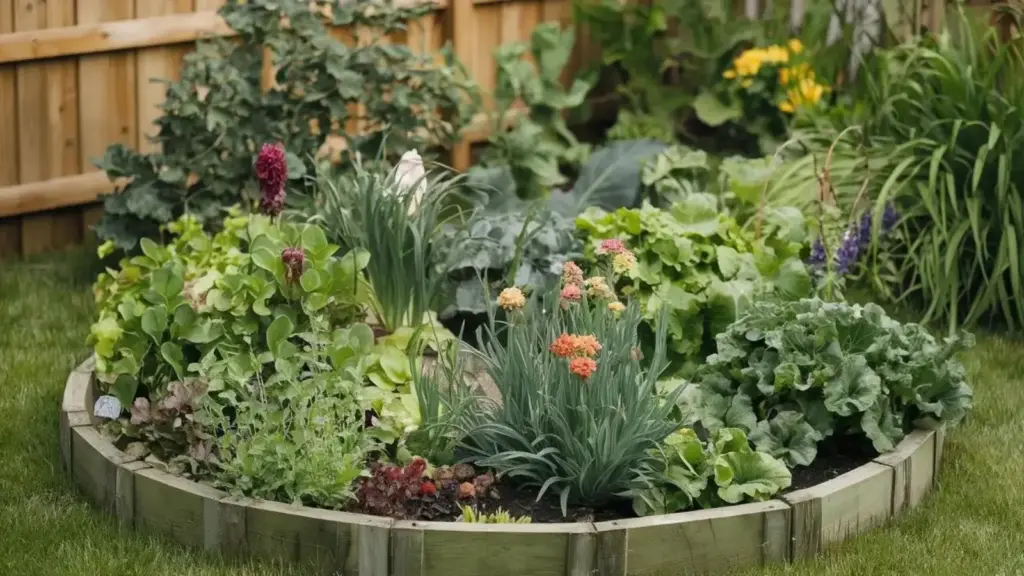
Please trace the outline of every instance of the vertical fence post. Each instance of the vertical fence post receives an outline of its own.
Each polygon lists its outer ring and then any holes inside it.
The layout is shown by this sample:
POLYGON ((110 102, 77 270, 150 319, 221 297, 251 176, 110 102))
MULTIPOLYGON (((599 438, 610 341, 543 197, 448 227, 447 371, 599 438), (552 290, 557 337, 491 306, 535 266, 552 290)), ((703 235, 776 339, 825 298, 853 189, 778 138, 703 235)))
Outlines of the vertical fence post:
MULTIPOLYGON (((473 14, 474 7, 473 0, 451 0, 449 4, 451 39, 455 58, 467 67, 472 56, 472 45, 474 37, 473 14)), ((469 168, 471 160, 471 144, 466 138, 455 144, 451 152, 450 165, 458 171, 465 171, 469 168)))

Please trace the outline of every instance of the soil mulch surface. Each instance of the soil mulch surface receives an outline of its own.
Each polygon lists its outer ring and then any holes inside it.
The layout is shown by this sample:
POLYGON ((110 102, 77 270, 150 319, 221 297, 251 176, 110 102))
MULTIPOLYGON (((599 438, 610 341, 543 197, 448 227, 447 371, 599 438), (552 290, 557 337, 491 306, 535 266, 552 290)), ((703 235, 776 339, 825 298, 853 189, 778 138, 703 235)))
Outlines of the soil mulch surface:
MULTIPOLYGON (((476 504, 480 511, 492 512, 499 508, 509 512, 513 516, 530 516, 533 523, 592 522, 608 521, 635 517, 629 500, 619 500, 604 506, 594 508, 569 506, 568 516, 563 516, 559 500, 553 496, 547 496, 538 503, 535 493, 498 484, 499 499, 482 499, 476 504)), ((870 446, 859 442, 841 441, 820 443, 818 453, 811 466, 794 468, 792 485, 784 493, 810 487, 828 481, 869 462, 876 456, 870 446)))

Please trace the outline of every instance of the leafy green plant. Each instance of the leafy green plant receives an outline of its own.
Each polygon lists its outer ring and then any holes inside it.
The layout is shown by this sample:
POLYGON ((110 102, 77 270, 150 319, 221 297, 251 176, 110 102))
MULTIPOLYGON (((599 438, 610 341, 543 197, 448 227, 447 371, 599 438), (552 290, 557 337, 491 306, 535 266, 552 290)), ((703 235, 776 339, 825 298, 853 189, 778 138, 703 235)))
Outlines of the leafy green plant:
POLYGON ((288 183, 296 191, 303 190, 303 176, 313 170, 314 156, 328 140, 333 138, 337 164, 357 154, 373 156, 382 148, 387 158, 415 148, 423 150, 452 144, 471 117, 479 96, 446 49, 443 64, 406 46, 384 42, 385 36, 400 32, 435 8, 429 3, 402 7, 389 0, 341 3, 324 0, 230 0, 219 12, 240 39, 201 41, 196 52, 186 57, 180 80, 169 83, 155 139, 162 151, 143 154, 115 144, 97 164, 111 179, 128 178, 121 190, 105 199, 104 218, 96 229, 101 238, 114 240, 121 249, 136 248, 139 238, 157 236, 160 227, 188 211, 206 225, 217 224, 226 206, 252 203, 257 196, 251 181, 251 167, 256 150, 263 142, 281 142, 288 151, 288 183), (360 42, 350 47, 335 39, 327 26, 344 26, 360 30, 360 42), (275 73, 273 85, 261 90, 262 47, 269 48, 275 73), (357 134, 345 131, 349 121, 362 126, 357 134))
POLYGON ((541 23, 532 31, 529 44, 513 43, 500 46, 494 51, 497 68, 494 101, 498 112, 494 117, 494 127, 485 164, 509 166, 519 197, 535 198, 568 181, 561 171, 562 167, 574 168, 580 165, 587 155, 588 147, 580 143, 568 127, 563 112, 580 107, 593 83, 585 78, 576 78, 567 92, 562 85, 563 70, 569 61, 575 41, 574 29, 561 30, 556 22, 541 23), (526 105, 527 114, 512 120, 512 128, 504 129, 517 100, 526 105), (532 57, 530 62, 523 57, 528 53, 532 57))
POLYGON ((697 87, 712 85, 721 71, 720 63, 744 43, 760 38, 760 25, 755 21, 735 17, 732 3, 721 0, 694 2, 679 0, 662 0, 652 3, 622 3, 615 0, 587 1, 574 1, 574 19, 587 27, 592 40, 601 50, 604 70, 626 102, 613 133, 625 132, 637 117, 651 118, 646 124, 660 123, 673 133, 683 131, 685 121, 696 105, 697 87))
POLYGON ((939 342, 918 324, 902 324, 890 318, 875 304, 863 306, 806 299, 793 302, 759 301, 717 338, 717 352, 710 356, 696 379, 700 386, 700 421, 706 429, 739 428, 748 434, 758 449, 783 459, 792 466, 807 466, 816 458, 818 443, 827 438, 853 436, 867 440, 879 454, 893 449, 912 426, 955 425, 972 406, 972 392, 964 380, 964 368, 954 354, 973 345, 973 337, 966 334, 939 342))
MULTIPOLYGON (((202 376, 212 394, 230 390, 229 384, 260 374, 263 365, 294 355, 297 346, 287 340, 288 335, 310 329, 315 324, 355 318, 365 295, 359 291, 361 269, 366 265, 365 253, 351 252, 339 260, 332 257, 338 247, 329 245, 322 230, 312 225, 273 224, 265 216, 231 216, 223 221, 223 230, 212 237, 206 234, 197 218, 188 214, 165 228, 175 239, 165 247, 143 238, 141 255, 122 260, 119 270, 109 270, 98 278, 95 287, 100 315, 89 336, 97 356, 97 376, 103 390, 114 396, 127 408, 140 393, 154 402, 160 399, 168 382, 202 376), (298 258, 287 264, 288 249, 298 258)), ((292 377, 278 368, 278 377, 292 377)))
POLYGON ((489 307, 489 294, 494 293, 503 285, 513 284, 527 291, 545 290, 554 285, 565 263, 582 256, 582 246, 574 234, 574 221, 539 204, 513 200, 501 205, 486 205, 472 216, 464 226, 446 225, 439 242, 444 255, 438 259, 448 282, 448 304, 442 311, 443 318, 458 315, 484 315, 489 307))
POLYGON ((525 306, 520 294, 505 293, 499 300, 511 316, 507 324, 498 325, 492 316, 489 332, 501 332, 501 338, 489 338, 481 359, 501 395, 501 404, 471 412, 463 425, 463 446, 478 465, 488 467, 515 483, 538 490, 538 499, 552 491, 559 495, 564 514, 569 502, 604 503, 628 488, 632 470, 649 456, 648 451, 677 426, 669 417, 674 408, 672 398, 665 402, 655 394, 655 383, 664 365, 664 327, 657 333, 657 350, 645 371, 635 350, 641 312, 635 303, 627 307, 617 301, 604 282, 585 282, 578 268, 568 266, 562 292, 533 297, 525 306))
POLYGON ((443 174, 428 175, 420 165, 401 163, 388 173, 356 163, 352 171, 338 175, 321 173, 318 186, 317 212, 310 219, 324 223, 331 236, 347 247, 367 254, 366 273, 373 288, 371 305, 377 320, 386 331, 393 332, 402 327, 415 327, 430 320, 442 285, 443 275, 436 270, 434 252, 447 205, 459 180, 443 174))
POLYGON ((961 12, 950 15, 950 33, 896 48, 881 55, 879 65, 864 71, 863 124, 870 146, 888 157, 876 189, 879 203, 893 200, 904 214, 902 229, 903 249, 886 257, 896 259, 887 274, 876 275, 875 284, 896 300, 909 300, 922 306, 925 320, 944 319, 952 332, 961 322, 969 325, 980 321, 995 322, 1012 330, 1024 327, 1024 277, 1019 246, 1024 244, 1024 213, 1015 208, 1021 205, 1024 171, 1013 155, 1024 142, 1024 119, 1019 112, 1024 104, 1024 66, 1019 43, 1000 41, 995 29, 982 30, 961 12))
POLYGON ((355 497, 353 482, 364 474, 365 459, 380 448, 374 436, 364 429, 363 406, 358 400, 365 376, 363 355, 372 335, 367 325, 359 324, 327 333, 316 329, 299 336, 304 344, 292 356, 275 362, 278 373, 293 373, 284 363, 302 366, 306 369, 289 379, 243 380, 235 388, 241 391, 226 401, 210 400, 200 415, 209 430, 218 430, 213 471, 214 484, 245 496, 332 508, 345 508, 355 497))
POLYGON ((755 240, 753 233, 742 229, 735 220, 719 212, 716 197, 706 193, 694 193, 665 211, 646 204, 639 209, 621 209, 611 213, 591 209, 577 218, 577 227, 587 240, 587 261, 596 266, 603 260, 598 250, 604 240, 619 239, 636 254, 637 265, 624 274, 622 291, 639 303, 645 323, 643 332, 645 348, 652 348, 653 323, 666 314, 669 352, 675 369, 692 370, 696 362, 712 349, 714 335, 725 328, 761 294, 771 293, 784 298, 799 298, 809 295, 810 277, 799 255, 806 237, 802 216, 794 209, 767 210, 761 240, 755 240))
POLYGON ((641 516, 673 513, 699 506, 705 508, 748 501, 764 501, 791 485, 791 473, 783 462, 769 454, 752 450, 743 430, 732 428, 718 428, 705 443, 691 428, 681 428, 667 437, 659 448, 651 453, 656 457, 639 471, 631 489, 634 511, 641 516))

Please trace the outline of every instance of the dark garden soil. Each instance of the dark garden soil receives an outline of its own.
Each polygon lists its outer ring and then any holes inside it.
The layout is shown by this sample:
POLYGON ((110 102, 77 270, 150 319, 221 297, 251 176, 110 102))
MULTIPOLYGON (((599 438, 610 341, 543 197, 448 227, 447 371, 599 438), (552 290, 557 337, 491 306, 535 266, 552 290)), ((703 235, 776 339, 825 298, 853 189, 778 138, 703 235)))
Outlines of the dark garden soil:
POLYGON ((806 467, 797 467, 792 470, 792 484, 784 493, 810 487, 828 481, 867 463, 877 456, 870 444, 859 442, 842 441, 838 442, 824 442, 819 445, 818 453, 811 465, 806 467))
MULTIPOLYGON (((498 497, 481 499, 463 504, 473 505, 481 512, 493 512, 500 508, 515 516, 530 516, 533 523, 594 522, 607 521, 635 517, 630 501, 621 499, 600 507, 569 507, 567 516, 563 516, 559 500, 554 496, 546 497, 538 502, 534 492, 500 484, 495 485, 498 497)), ((798 467, 792 471, 792 485, 784 493, 807 488, 828 481, 869 462, 877 456, 869 444, 847 440, 821 442, 815 461, 808 467, 798 467)), ((458 515, 453 514, 434 518, 435 521, 456 520, 458 515)))

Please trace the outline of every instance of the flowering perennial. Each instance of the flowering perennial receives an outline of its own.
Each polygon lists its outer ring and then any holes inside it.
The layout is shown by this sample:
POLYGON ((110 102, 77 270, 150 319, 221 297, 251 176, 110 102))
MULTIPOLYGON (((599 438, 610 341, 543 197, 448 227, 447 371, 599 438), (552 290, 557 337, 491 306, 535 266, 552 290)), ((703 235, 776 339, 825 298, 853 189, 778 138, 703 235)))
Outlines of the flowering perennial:
POLYGON ((742 90, 752 89, 763 94, 767 86, 768 97, 780 111, 791 114, 801 107, 817 105, 829 90, 827 86, 818 82, 809 63, 796 61, 798 56, 804 52, 804 47, 798 39, 791 39, 785 46, 774 45, 763 48, 753 48, 746 50, 733 60, 733 65, 722 73, 723 78, 737 83, 742 90), (763 82, 755 88, 755 79, 763 82))
POLYGON ((511 288, 506 288, 498 295, 497 303, 501 308, 507 311, 518 310, 522 308, 525 304, 526 300, 524 295, 520 289, 515 287, 509 287, 511 288))
POLYGON ((265 143, 261 147, 254 165, 255 174, 260 187, 261 195, 261 201, 260 206, 262 213, 272 217, 279 215, 284 207, 286 195, 284 187, 287 176, 287 165, 284 147, 278 143, 265 143))
POLYGON ((563 285, 582 285, 584 282, 584 274, 582 269, 576 264, 570 261, 565 263, 563 266, 562 279, 563 285))
POLYGON ((286 248, 282 251, 281 258, 285 268, 285 278, 287 283, 293 284, 298 282, 304 270, 305 256, 302 248, 292 247, 294 248, 286 248))

